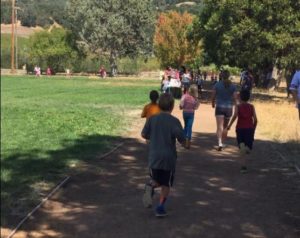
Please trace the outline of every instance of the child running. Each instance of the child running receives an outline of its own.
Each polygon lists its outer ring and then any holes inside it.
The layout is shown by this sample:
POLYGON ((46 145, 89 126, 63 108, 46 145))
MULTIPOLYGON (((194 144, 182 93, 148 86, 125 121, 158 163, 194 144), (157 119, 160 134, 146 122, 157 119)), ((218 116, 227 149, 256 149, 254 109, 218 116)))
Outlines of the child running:
POLYGON ((184 128, 184 133, 186 141, 185 142, 185 147, 189 149, 190 147, 191 140, 192 136, 192 128, 194 120, 194 114, 195 110, 197 110, 199 106, 198 94, 198 90, 196 85, 191 85, 186 94, 183 95, 181 99, 181 100, 179 108, 183 110, 184 128))
POLYGON ((159 99, 159 94, 156 90, 152 90, 150 93, 149 97, 151 101, 152 102, 144 106, 144 108, 142 112, 141 117, 144 118, 148 119, 152 116, 156 114, 160 113, 160 109, 157 103, 158 97, 159 99))
POLYGON ((241 103, 235 107, 235 112, 227 128, 229 131, 236 118, 238 119, 236 126, 236 130, 237 142, 240 150, 241 158, 241 173, 247 173, 246 159, 246 155, 248 155, 252 149, 254 138, 255 131, 257 124, 257 118, 254 106, 248 102, 250 95, 250 90, 242 90, 240 93, 240 97, 241 103))
POLYGON ((171 115, 171 113, 174 107, 174 99, 170 94, 162 93, 159 99, 159 106, 162 112, 148 119, 141 133, 142 137, 150 141, 149 146, 148 164, 149 166, 151 181, 145 185, 145 191, 143 197, 143 202, 145 207, 150 208, 152 205, 152 199, 154 192, 154 188, 161 187, 160 200, 158 205, 156 208, 156 217, 163 217, 167 215, 165 208, 165 204, 170 191, 170 188, 173 183, 176 164, 177 157, 176 146, 176 138, 182 145, 185 140, 182 126, 179 120, 171 115))

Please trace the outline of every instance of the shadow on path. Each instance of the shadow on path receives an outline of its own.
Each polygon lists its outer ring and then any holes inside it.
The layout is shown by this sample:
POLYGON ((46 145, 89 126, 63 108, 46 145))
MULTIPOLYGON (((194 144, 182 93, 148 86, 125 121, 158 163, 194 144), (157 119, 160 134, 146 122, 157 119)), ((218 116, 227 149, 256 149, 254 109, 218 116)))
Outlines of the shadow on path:
MULTIPOLYGON (((296 238, 300 236, 300 208, 299 204, 300 190, 300 179, 294 170, 284 165, 280 159, 269 149, 272 142, 268 141, 256 141, 255 149, 249 164, 249 173, 244 175, 239 174, 238 155, 234 139, 229 137, 228 146, 223 152, 217 152, 212 145, 216 135, 209 133, 195 133, 191 150, 186 150, 180 147, 174 188, 167 202, 167 208, 169 216, 164 219, 157 219, 154 215, 153 209, 144 209, 141 202, 144 184, 147 179, 147 145, 141 140, 125 138, 125 145, 103 160, 94 161, 80 173, 74 176, 64 189, 53 198, 28 222, 21 229, 15 237, 94 237, 113 238, 165 237, 246 238, 252 237, 279 238, 296 238)), ((69 151, 88 143, 88 137, 64 149, 69 151)), ((155 204, 158 198, 157 192, 155 198, 155 204)))

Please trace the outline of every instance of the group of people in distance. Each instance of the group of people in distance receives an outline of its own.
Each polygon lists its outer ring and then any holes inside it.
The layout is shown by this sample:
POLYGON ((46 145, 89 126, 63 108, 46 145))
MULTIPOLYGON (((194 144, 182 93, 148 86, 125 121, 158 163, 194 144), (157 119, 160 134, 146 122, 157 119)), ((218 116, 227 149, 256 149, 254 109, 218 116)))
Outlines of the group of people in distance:
MULTIPOLYGON (((98 75, 103 78, 106 78, 107 74, 107 73, 103 65, 99 68, 98 73, 98 75)), ((41 69, 37 64, 34 68, 34 72, 37 77, 41 76, 41 69)), ((49 76, 53 75, 53 71, 49 65, 46 70, 46 75, 49 76)), ((69 70, 67 67, 66 71, 66 75, 68 78, 71 74, 70 68, 69 70)))
MULTIPOLYGON (((174 99, 170 93, 164 92, 159 96, 158 91, 150 91, 150 98, 151 102, 145 106, 141 116, 147 118, 141 133, 141 136, 149 142, 148 164, 150 172, 150 181, 146 183, 143 198, 144 207, 152 207, 152 202, 155 188, 161 187, 160 199, 155 211, 157 217, 163 217, 167 215, 165 206, 174 178, 177 157, 176 146, 176 140, 186 148, 190 148, 195 110, 199 108, 198 90, 197 85, 189 83, 183 86, 183 95, 181 98, 179 106, 183 111, 184 128, 177 118, 171 115, 174 107, 174 99)), ((243 159, 241 161, 241 173, 247 172, 246 161, 245 157, 249 154, 252 149, 255 129, 257 125, 257 119, 254 106, 248 102, 250 95, 250 91, 244 88, 238 93, 235 85, 231 82, 228 70, 222 70, 222 79, 213 85, 212 102, 212 107, 215 108, 215 112, 217 127, 217 139, 218 145, 217 150, 222 151, 224 147, 224 141, 227 136, 227 132, 237 119, 236 134, 238 146, 243 159), (235 108, 233 117, 232 118, 233 110, 235 108)))
MULTIPOLYGON (((40 67, 36 65, 34 68, 34 72, 37 77, 40 77, 41 75, 41 68, 40 67)), ((53 73, 52 69, 51 69, 49 65, 46 70, 46 74, 47 76, 51 76, 53 73)))
MULTIPOLYGON (((174 69, 169 66, 169 67, 166 68, 162 77, 161 86, 161 90, 164 92, 174 93, 172 92, 172 88, 184 88, 186 91, 192 83, 198 86, 198 93, 201 93, 203 83, 206 79, 207 75, 206 71, 202 73, 200 69, 199 69, 195 71, 188 69, 183 66, 179 69, 181 70, 174 69)), ((176 98, 177 98, 175 94, 174 96, 176 98)))

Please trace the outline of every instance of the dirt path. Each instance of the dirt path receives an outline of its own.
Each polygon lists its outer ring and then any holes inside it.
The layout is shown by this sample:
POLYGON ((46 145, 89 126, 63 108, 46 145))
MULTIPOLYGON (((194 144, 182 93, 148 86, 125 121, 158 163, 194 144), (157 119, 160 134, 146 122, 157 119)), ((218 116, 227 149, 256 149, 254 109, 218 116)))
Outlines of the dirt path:
MULTIPOLYGON (((287 167, 271 148, 272 142, 258 138, 255 144, 255 149, 251 159, 249 173, 242 176, 239 171, 238 155, 232 130, 228 142, 228 146, 224 152, 218 152, 214 149, 215 141, 215 121, 211 107, 203 103, 197 113, 194 125, 194 132, 193 144, 190 150, 179 149, 179 156, 175 180, 175 187, 167 203, 168 217, 161 219, 156 218, 152 209, 143 208, 141 200, 144 183, 147 178, 147 148, 144 142, 139 138, 140 125, 132 138, 127 138, 125 145, 104 160, 97 161, 85 172, 73 177, 69 184, 53 198, 28 222, 22 226, 20 231, 13 237, 23 238, 36 237, 123 238, 142 238, 146 237, 185 238, 193 237, 218 238, 300 238, 300 177, 293 168, 287 167)), ((176 109, 173 114, 181 119, 181 112, 176 109)))

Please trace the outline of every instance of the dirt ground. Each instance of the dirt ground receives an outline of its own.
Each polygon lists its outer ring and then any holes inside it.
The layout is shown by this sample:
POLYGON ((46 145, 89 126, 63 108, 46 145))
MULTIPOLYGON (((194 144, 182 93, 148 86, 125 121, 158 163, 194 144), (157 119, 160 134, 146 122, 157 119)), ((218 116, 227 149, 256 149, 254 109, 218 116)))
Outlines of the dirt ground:
MULTIPOLYGON (((61 237, 74 238, 78 237, 97 238, 153 238, 157 237, 178 238, 300 238, 300 177, 294 168, 288 167, 272 149, 271 145, 276 143, 264 139, 259 136, 259 128, 253 152, 249 161, 249 174, 240 174, 239 169, 238 153, 234 136, 234 130, 230 131, 226 149, 221 152, 216 151, 215 124, 214 112, 209 104, 202 104, 197 112, 194 122, 192 148, 187 150, 178 146, 178 161, 174 187, 167 202, 166 206, 168 217, 161 219, 154 217, 154 209, 145 209, 142 204, 142 197, 144 184, 148 177, 147 162, 147 145, 139 136, 143 120, 138 118, 133 134, 124 139, 126 143, 111 155, 90 165, 84 172, 72 177, 71 181, 53 197, 28 221, 21 228, 14 237, 18 238, 61 237)), ((181 119, 181 113, 176 105, 173 115, 181 119)), ((158 199, 158 190, 155 197, 155 203, 158 199)))
MULTIPOLYGON (((25 27, 20 25, 20 22, 18 22, 17 29, 17 35, 23 37, 27 38, 34 33, 38 31, 40 31, 44 28, 38 27, 25 27)), ((1 24, 1 34, 11 34, 11 24, 1 24)))

